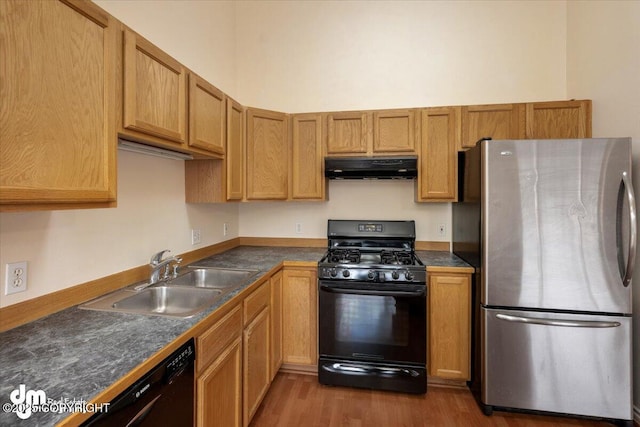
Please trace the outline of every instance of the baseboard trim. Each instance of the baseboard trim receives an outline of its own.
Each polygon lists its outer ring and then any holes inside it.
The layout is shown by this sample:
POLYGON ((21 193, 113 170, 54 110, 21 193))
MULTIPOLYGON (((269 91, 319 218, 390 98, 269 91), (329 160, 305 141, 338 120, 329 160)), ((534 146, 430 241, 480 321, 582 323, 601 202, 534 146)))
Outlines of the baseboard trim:
POLYGON ((317 372, 318 370, 317 365, 303 365, 283 363, 278 371, 285 373, 290 373, 317 376, 317 372))
POLYGON ((415 246, 416 250, 426 250, 439 251, 443 251, 450 252, 450 242, 426 241, 416 241, 415 246))
POLYGON ((239 246, 262 246, 285 247, 327 247, 327 239, 323 238, 283 238, 261 237, 239 237, 239 246))

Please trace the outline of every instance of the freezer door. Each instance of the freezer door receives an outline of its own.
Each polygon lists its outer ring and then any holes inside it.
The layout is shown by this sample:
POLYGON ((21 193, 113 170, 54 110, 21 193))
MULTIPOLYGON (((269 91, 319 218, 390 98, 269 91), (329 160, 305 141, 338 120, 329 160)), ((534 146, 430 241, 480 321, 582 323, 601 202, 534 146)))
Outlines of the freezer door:
POLYGON ((630 182, 631 163, 629 138, 611 139, 490 141, 482 142, 482 260, 482 303, 486 306, 495 306, 631 314, 631 286, 624 286, 623 279, 628 268, 631 227, 630 203, 631 187, 625 186, 624 181, 630 182))
POLYGON ((631 317, 574 315, 536 312, 482 309, 482 344, 484 357, 482 364, 482 400, 484 404, 493 406, 619 419, 632 419, 632 396, 631 317))

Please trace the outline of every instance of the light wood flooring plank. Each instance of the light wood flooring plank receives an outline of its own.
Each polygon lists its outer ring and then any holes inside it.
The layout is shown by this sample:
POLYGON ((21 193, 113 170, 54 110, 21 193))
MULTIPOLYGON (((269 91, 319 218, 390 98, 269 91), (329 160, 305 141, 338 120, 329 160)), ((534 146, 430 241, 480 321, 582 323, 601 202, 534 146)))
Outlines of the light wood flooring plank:
POLYGON ((469 391, 462 389, 430 386, 426 395, 416 395, 326 386, 318 384, 316 376, 285 373, 279 373, 251 423, 251 427, 410 427, 568 427, 576 426, 587 427, 612 427, 609 423, 582 419, 510 413, 496 411, 491 417, 483 415, 469 391))

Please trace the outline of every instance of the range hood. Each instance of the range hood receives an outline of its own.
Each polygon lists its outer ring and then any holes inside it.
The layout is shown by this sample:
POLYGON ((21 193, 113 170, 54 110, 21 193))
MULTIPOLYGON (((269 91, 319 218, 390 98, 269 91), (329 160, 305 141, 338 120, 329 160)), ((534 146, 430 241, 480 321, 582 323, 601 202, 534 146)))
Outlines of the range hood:
POLYGON ((325 177, 332 179, 414 179, 417 175, 417 156, 395 156, 393 157, 325 157, 325 177))

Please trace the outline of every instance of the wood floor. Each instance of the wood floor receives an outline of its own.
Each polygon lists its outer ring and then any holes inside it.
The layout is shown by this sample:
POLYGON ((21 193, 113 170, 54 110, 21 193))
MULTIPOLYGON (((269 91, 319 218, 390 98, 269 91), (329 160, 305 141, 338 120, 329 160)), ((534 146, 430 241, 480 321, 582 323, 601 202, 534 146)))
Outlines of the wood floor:
POLYGON ((279 373, 275 379, 250 425, 252 427, 308 427, 312 426, 333 427, 416 427, 420 426, 441 427, 535 427, 567 427, 571 426, 592 427, 612 427, 608 423, 589 420, 498 412, 489 417, 483 415, 469 391, 465 389, 430 386, 426 395, 412 395, 337 387, 329 387, 318 384, 316 376, 285 373, 279 373))

